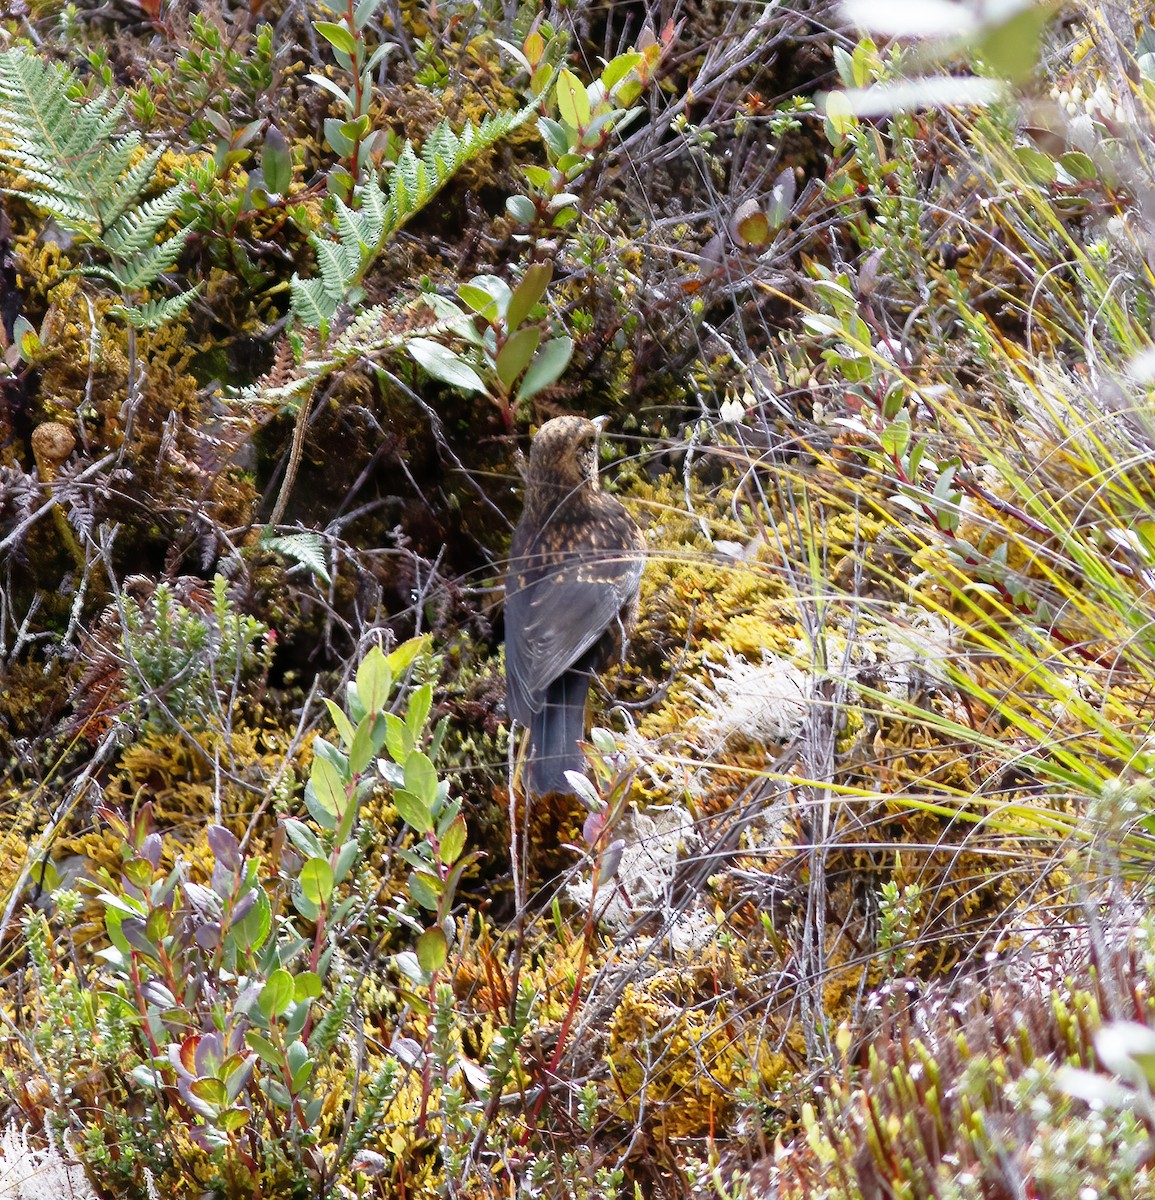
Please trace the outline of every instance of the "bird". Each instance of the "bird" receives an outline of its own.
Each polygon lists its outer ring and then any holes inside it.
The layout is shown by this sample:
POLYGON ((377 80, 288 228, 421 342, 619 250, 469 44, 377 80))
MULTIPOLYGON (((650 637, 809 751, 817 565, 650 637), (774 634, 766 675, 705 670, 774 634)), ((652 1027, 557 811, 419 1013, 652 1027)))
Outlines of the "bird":
POLYGON ((522 514, 512 537, 509 569, 505 581, 505 622, 507 709, 512 717, 531 731, 525 782, 529 795, 576 794, 565 772, 582 770, 584 760, 578 743, 585 737, 585 708, 592 675, 624 653, 627 636, 635 621, 646 547, 642 533, 622 503, 601 488, 598 476, 598 439, 606 418, 560 416, 543 423, 530 447, 522 514))

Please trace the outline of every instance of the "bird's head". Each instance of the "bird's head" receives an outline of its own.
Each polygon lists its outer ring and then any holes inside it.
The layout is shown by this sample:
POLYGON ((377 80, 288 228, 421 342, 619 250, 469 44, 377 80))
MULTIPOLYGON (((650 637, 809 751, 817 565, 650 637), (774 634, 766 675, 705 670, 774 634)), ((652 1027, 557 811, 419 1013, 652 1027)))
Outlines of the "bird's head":
POLYGON ((540 428, 533 441, 529 458, 527 497, 537 491, 549 495, 555 500, 598 488, 598 440, 605 418, 591 420, 576 416, 563 416, 548 421, 540 428))

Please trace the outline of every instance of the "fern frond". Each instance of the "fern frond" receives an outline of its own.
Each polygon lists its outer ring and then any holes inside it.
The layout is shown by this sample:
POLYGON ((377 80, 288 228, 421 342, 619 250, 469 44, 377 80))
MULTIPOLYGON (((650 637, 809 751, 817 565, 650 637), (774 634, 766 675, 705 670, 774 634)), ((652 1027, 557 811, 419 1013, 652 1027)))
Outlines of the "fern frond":
MULTIPOLYGON (((316 345, 290 362, 285 354, 279 353, 277 364, 263 379, 233 394, 242 403, 282 404, 295 406, 311 394, 322 380, 358 361, 377 361, 404 349, 413 339, 443 336, 459 327, 462 317, 458 311, 447 317, 428 312, 418 324, 413 317, 418 306, 429 308, 424 300, 417 306, 399 309, 376 304, 362 311, 323 348, 316 345)), ((316 302, 311 288, 320 286, 319 280, 294 280, 293 308, 316 302), (298 296, 298 286, 304 295, 298 296)))
POLYGON ((184 312, 200 290, 200 284, 176 295, 160 300, 154 300, 135 306, 116 306, 110 311, 115 315, 120 317, 136 329, 154 329, 178 317, 184 312))
MULTIPOLYGON (((109 265, 91 264, 82 272, 104 278, 126 291, 141 291, 176 264, 191 229, 185 228, 158 243, 164 228, 171 223, 186 198, 185 186, 178 183, 150 201, 141 198, 154 178, 161 151, 143 152, 138 133, 116 134, 126 98, 113 100, 105 92, 81 103, 70 97, 81 89, 76 73, 19 49, 0 51, 0 167, 7 165, 15 177, 14 185, 0 190, 16 194, 51 215, 59 225, 106 254, 109 265)), ((147 324, 160 313, 175 315, 179 310, 167 299, 148 311, 147 324)), ((145 311, 126 307, 124 313, 145 311)))
MULTIPOLYGON (((102 223, 107 230, 132 212, 142 194, 147 190, 155 176, 155 170, 163 152, 159 148, 147 154, 135 154, 135 161, 125 163, 122 173, 116 176, 110 185, 107 194, 99 200, 102 223)), ((164 195, 175 193, 178 189, 170 189, 164 195)), ((185 190, 182 186, 179 191, 182 198, 185 190)))
POLYGON ((327 584, 332 582, 325 556, 325 544, 320 535, 310 530, 282 535, 263 534, 260 540, 261 545, 292 559, 305 567, 327 584))
POLYGON ((148 287, 176 264, 192 230, 192 226, 186 226, 171 237, 147 251, 143 251, 126 260, 114 260, 113 273, 124 290, 139 291, 148 287))
POLYGON ((413 216, 420 212, 464 165, 489 149, 515 129, 537 116, 536 103, 519 111, 499 113, 484 119, 478 127, 470 121, 458 135, 446 121, 439 124, 427 140, 420 157, 409 140, 405 143, 390 173, 387 194, 372 176, 356 190, 360 209, 350 209, 338 199, 335 226, 336 239, 315 235, 309 239, 317 254, 320 280, 304 280, 295 274, 292 281, 292 311, 297 321, 312 329, 331 319, 341 304, 354 296, 367 269, 385 245, 413 216))
POLYGON ((108 230, 102 239, 101 245, 112 255, 125 258, 143 254, 156 248, 156 239, 160 232, 176 215, 184 199, 184 190, 177 185, 156 198, 144 202, 123 213, 108 230))
POLYGON ((296 318, 307 328, 317 328, 333 316, 339 303, 339 297, 334 301, 327 291, 322 279, 302 279, 295 273, 290 284, 292 297, 291 306, 296 318))
POLYGON ((46 63, 21 49, 0 52, 0 126, 5 130, 0 157, 31 185, 21 193, 74 231, 96 241, 104 231, 105 217, 100 200, 113 192, 130 159, 138 152, 140 138, 135 132, 115 138, 115 131, 125 105, 125 97, 113 102, 106 94, 78 105, 69 96, 81 86, 75 73, 58 65, 46 63))

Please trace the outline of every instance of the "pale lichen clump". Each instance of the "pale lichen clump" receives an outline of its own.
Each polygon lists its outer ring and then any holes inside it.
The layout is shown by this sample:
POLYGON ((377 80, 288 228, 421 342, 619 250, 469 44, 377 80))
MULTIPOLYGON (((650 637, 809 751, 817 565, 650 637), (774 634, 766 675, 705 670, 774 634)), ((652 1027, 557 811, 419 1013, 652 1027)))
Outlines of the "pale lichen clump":
POLYGON ((84 1168, 57 1139, 49 1122, 45 1128, 45 1145, 34 1144, 27 1128, 8 1125, 0 1135, 0 1194, 10 1200, 96 1200, 96 1194, 89 1182, 84 1168))
POLYGON ((584 877, 567 885, 566 892, 581 912, 591 910, 604 925, 619 931, 627 929, 641 917, 648 915, 673 918, 677 931, 669 933, 671 940, 694 941, 695 921, 682 925, 682 915, 670 911, 672 887, 679 862, 697 846, 699 838, 692 816, 683 806, 653 806, 645 812, 633 812, 615 828, 615 834, 625 843, 612 885, 600 887, 595 894, 592 878, 584 877))

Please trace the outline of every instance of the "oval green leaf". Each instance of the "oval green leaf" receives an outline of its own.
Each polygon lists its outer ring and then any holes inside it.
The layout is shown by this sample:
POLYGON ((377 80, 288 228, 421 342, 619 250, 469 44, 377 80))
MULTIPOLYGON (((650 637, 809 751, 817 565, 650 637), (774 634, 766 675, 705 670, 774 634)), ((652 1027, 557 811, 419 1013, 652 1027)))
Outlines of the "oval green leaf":
POLYGON ((517 397, 520 401, 528 399, 555 382, 566 370, 573 352, 573 342, 568 336, 548 341, 538 352, 527 371, 518 390, 517 397))
POLYGON ((406 759, 404 770, 406 790, 412 793, 430 811, 437 798, 438 780, 436 770, 428 756, 420 750, 413 750, 406 759))
POLYGON ((519 327, 542 298, 552 278, 552 264, 547 262, 534 264, 528 268, 512 294, 509 303, 507 313, 507 328, 511 333, 519 327))
POLYGON ((413 338, 405 345, 410 355, 432 378, 467 391, 486 392, 486 386, 473 368, 450 349, 429 339, 413 338))
POLYGON ((293 1002, 294 987, 293 978, 287 970, 280 968, 272 972, 260 993, 258 1003, 261 1012, 268 1019, 282 1015, 293 1002))
POLYGON ((327 903, 333 888, 333 872, 328 862, 322 858, 311 858, 303 865, 299 878, 302 889, 305 895, 312 903, 320 905, 327 903))
POLYGON ((566 67, 560 73, 556 90, 558 109, 563 121, 574 129, 580 129, 587 125, 590 119, 590 103, 587 90, 583 83, 566 67))
POLYGON ((339 816, 343 813, 347 800, 344 783, 335 766, 326 758, 315 754, 311 771, 310 780, 315 798, 324 810, 335 816, 339 816))
POLYGON ((398 789, 393 792, 392 799, 398 814, 406 824, 419 833, 425 833, 434 827, 430 808, 422 803, 415 795, 405 789, 398 789))
POLYGON ((346 26, 332 22, 318 21, 313 24, 315 30, 332 45, 347 54, 351 55, 355 52, 357 44, 355 37, 346 26))
POLYGON ((436 926, 425 931, 418 939, 416 945, 416 951, 419 963, 426 972, 431 975, 443 967, 448 957, 448 945, 443 931, 436 926))

